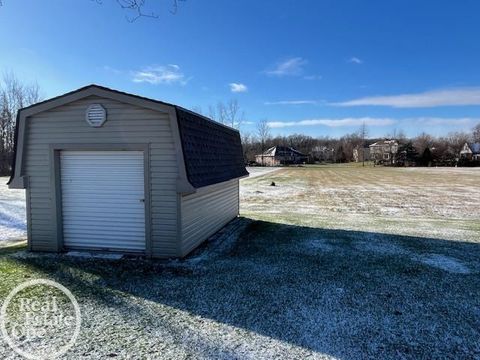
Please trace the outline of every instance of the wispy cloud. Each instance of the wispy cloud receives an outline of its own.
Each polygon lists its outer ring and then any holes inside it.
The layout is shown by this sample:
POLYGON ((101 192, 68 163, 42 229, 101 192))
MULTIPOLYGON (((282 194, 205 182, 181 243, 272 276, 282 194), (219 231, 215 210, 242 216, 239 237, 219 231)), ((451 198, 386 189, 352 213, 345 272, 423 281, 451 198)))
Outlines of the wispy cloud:
POLYGON ((465 126, 469 127, 474 125, 480 122, 480 118, 472 118, 468 117, 460 118, 451 118, 429 117, 418 117, 420 118, 406 119, 414 122, 419 123, 430 126, 465 126))
POLYGON ((304 71, 303 67, 307 64, 307 60, 300 57, 292 57, 278 63, 273 67, 265 72, 267 75, 280 77, 287 76, 298 76, 302 75, 304 71))
POLYGON ((285 100, 281 101, 268 101, 264 102, 264 105, 314 105, 319 103, 319 101, 315 100, 285 100))
POLYGON ((121 74, 123 71, 116 68, 112 67, 108 65, 104 65, 103 67, 103 71, 104 70, 111 73, 116 74, 121 74))
POLYGON ((186 78, 183 72, 181 71, 179 66, 174 64, 170 64, 166 65, 159 65, 149 66, 137 71, 132 72, 132 81, 135 82, 140 83, 144 82, 152 84, 173 84, 177 83, 183 85, 184 85, 192 78, 186 78))
POLYGON ((321 80, 323 77, 320 75, 307 75, 303 77, 305 80, 321 80))
POLYGON ((360 118, 353 118, 331 119, 311 119, 295 121, 284 122, 280 121, 272 121, 268 123, 271 128, 283 128, 287 127, 308 126, 314 126, 321 125, 329 127, 346 127, 359 126, 365 123, 366 125, 371 126, 387 126, 395 124, 397 121, 391 118, 377 118, 364 117, 360 118))
POLYGON ((382 127, 397 124, 403 124, 407 126, 414 124, 417 125, 434 127, 439 126, 456 127, 469 128, 480 122, 480 118, 467 117, 457 118, 427 117, 391 118, 382 118, 360 117, 358 118, 352 118, 330 119, 326 118, 301 120, 295 121, 273 121, 269 122, 269 127, 274 128, 301 127, 310 126, 326 126, 331 128, 346 127, 355 127, 364 124, 371 127, 382 127))
POLYGON ((353 106, 388 106, 396 108, 420 108, 429 107, 452 106, 480 105, 480 87, 467 87, 463 88, 458 88, 434 90, 420 93, 405 94, 389 96, 380 96, 366 97, 342 102, 334 103, 332 105, 348 107, 353 106))
POLYGON ((352 57, 347 61, 350 63, 358 64, 362 64, 363 62, 364 61, 357 57, 352 57))
POLYGON ((244 84, 240 83, 231 83, 229 84, 230 88, 230 91, 233 93, 239 93, 246 92, 248 91, 248 87, 244 84))

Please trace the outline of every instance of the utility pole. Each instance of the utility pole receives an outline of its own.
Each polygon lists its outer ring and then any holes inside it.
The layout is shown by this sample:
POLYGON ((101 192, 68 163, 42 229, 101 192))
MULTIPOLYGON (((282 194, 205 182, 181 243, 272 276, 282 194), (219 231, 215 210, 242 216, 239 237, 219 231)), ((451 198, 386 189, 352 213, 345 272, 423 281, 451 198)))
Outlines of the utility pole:
POLYGON ((362 165, 364 168, 365 164, 365 141, 367 134, 367 130, 365 121, 363 121, 360 131, 360 133, 362 140, 362 165))

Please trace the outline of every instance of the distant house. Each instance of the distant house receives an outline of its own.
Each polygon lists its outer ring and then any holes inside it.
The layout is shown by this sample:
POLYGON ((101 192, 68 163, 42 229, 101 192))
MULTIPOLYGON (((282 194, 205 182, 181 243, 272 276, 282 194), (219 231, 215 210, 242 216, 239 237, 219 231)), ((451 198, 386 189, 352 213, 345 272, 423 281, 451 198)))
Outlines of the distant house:
POLYGON ((464 160, 473 161, 480 161, 480 143, 474 143, 468 144, 470 143, 465 143, 460 153, 460 158, 464 160))
POLYGON ((393 165, 396 163, 399 145, 397 141, 393 139, 384 139, 386 140, 379 141, 369 146, 370 150, 370 157, 376 164, 393 165))
POLYGON ((262 165, 269 166, 273 166, 291 164, 300 164, 306 162, 308 158, 308 156, 290 147, 282 146, 274 146, 265 151, 263 154, 256 155, 256 162, 262 165))
POLYGON ((358 146, 353 149, 353 158, 355 162, 371 161, 370 160, 370 149, 369 147, 365 147, 363 148, 358 146))

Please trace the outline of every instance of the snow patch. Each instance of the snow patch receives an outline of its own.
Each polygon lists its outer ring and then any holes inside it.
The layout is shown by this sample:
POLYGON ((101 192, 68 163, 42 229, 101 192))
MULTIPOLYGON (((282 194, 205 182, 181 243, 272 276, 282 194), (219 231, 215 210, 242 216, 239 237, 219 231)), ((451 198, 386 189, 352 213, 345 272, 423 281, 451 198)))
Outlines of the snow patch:
POLYGON ((26 229, 25 190, 16 190, 8 189, 7 183, 8 179, 7 177, 0 177, 0 243, 9 240, 17 240, 26 238, 26 229))

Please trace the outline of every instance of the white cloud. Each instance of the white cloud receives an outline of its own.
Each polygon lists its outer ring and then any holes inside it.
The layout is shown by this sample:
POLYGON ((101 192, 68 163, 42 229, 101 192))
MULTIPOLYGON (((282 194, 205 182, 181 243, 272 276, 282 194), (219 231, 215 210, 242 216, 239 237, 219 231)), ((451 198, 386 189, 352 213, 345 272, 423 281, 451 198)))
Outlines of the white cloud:
POLYGON ((342 127, 353 127, 362 125, 364 122, 367 126, 374 127, 379 127, 388 126, 396 124, 404 124, 408 126, 415 125, 428 126, 432 127, 439 126, 459 126, 469 128, 480 122, 480 118, 472 118, 468 117, 456 118, 426 117, 415 117, 395 119, 393 118, 381 118, 362 117, 358 118, 326 119, 328 118, 318 119, 310 119, 295 121, 273 121, 269 122, 269 127, 274 128, 299 127, 308 126, 315 126, 320 125, 333 128, 342 127))
POLYGON ((359 126, 364 123, 369 126, 386 126, 395 124, 397 121, 391 118, 376 118, 365 117, 361 118, 354 118, 332 119, 311 119, 296 121, 285 122, 279 121, 273 121, 268 123, 271 128, 280 128, 302 126, 312 126, 321 125, 329 127, 346 127, 359 126))
POLYGON ((366 97, 332 104, 332 105, 348 107, 351 106, 388 106, 396 108, 417 108, 428 107, 451 106, 480 105, 480 87, 466 87, 464 88, 458 88, 434 90, 420 93, 405 94, 389 96, 380 96, 366 97))
POLYGON ((267 75, 280 77, 285 76, 298 76, 303 74, 303 66, 307 64, 306 60, 300 57, 292 57, 294 58, 289 58, 284 61, 278 63, 271 69, 265 72, 267 75))
POLYGON ((264 102, 264 105, 312 105, 320 103, 316 100, 285 100, 283 101, 270 101, 264 102))
POLYGON ((450 118, 428 117, 418 117, 420 118, 406 119, 421 123, 424 125, 433 126, 457 126, 461 125, 470 127, 480 122, 480 118, 471 118, 467 117, 463 118, 450 118))
POLYGON ((363 62, 363 60, 362 60, 357 57, 352 57, 347 61, 350 63, 358 64, 362 64, 363 62))
POLYGON ((160 65, 150 66, 146 67, 139 71, 134 71, 132 75, 132 81, 139 83, 146 82, 152 84, 173 84, 178 83, 184 85, 189 81, 181 71, 179 66, 175 64, 170 64, 166 65, 160 65))
POLYGON ((320 75, 307 75, 303 77, 306 80, 320 80, 324 77, 320 75))
POLYGON ((116 74, 120 74, 123 72, 120 70, 107 65, 104 65, 103 68, 105 71, 110 72, 116 74))
POLYGON ((239 83, 231 83, 229 84, 230 88, 230 91, 234 93, 238 93, 247 92, 248 90, 247 86, 245 84, 239 83))

